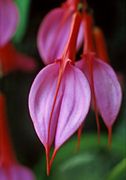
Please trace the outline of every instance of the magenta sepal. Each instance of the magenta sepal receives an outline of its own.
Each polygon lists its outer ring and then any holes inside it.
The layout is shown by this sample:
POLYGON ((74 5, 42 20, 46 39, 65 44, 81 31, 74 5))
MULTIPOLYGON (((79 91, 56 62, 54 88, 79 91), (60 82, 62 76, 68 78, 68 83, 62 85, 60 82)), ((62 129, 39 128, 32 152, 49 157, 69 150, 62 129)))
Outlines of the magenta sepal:
POLYGON ((32 118, 35 129, 39 138, 45 147, 46 148, 51 146, 55 140, 55 147, 56 151, 71 135, 73 135, 85 119, 86 115, 87 115, 90 104, 90 90, 89 85, 87 80, 83 74, 80 70, 69 63, 67 64, 62 76, 59 89, 57 95, 56 94, 57 84, 59 75, 61 70, 60 61, 54 63, 47 66, 42 70, 40 72, 35 79, 32 85, 29 96, 29 106, 30 114, 32 118), (55 105, 54 102, 55 97, 56 98, 55 105))
POLYGON ((16 31, 17 26, 19 21, 19 15, 17 7, 13 0, 0 0, 0 46, 3 46, 10 41, 10 40, 16 31))
MULTIPOLYGON (((46 15, 41 24, 39 30, 37 40, 37 44, 40 55, 42 59, 45 64, 49 64, 53 62, 57 59, 61 58, 66 44, 68 40, 69 34, 71 29, 70 27, 72 20, 73 11, 71 11, 65 8, 55 8, 55 9, 51 11, 46 15)), ((83 41, 83 28, 81 24, 80 30, 78 35, 77 48, 78 49, 81 45, 83 41)))
MULTIPOLYGON (((116 75, 114 71, 111 66, 99 59, 95 58, 93 61, 93 73, 94 89, 97 107, 99 112, 102 117, 104 122, 107 127, 107 128, 111 128, 116 119, 120 109, 122 98, 122 93, 121 88, 116 75)), ((85 60, 84 59, 77 62, 76 65, 79 68, 83 71, 90 83, 90 75, 88 70, 88 66, 85 60)))

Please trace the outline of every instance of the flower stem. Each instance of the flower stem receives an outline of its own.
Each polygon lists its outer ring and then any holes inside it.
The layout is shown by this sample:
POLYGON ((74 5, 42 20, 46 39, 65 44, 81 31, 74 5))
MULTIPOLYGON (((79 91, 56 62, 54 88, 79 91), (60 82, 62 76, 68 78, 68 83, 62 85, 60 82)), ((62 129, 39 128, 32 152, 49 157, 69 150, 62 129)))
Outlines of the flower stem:
POLYGON ((98 137, 98 143, 100 143, 100 125, 99 121, 97 105, 96 100, 94 85, 94 81, 93 74, 94 69, 93 67, 95 55, 94 45, 93 38, 93 20, 92 15, 90 15, 85 12, 83 16, 84 33, 84 42, 85 42, 83 51, 84 57, 85 57, 88 68, 89 75, 90 81, 91 90, 93 102, 95 114, 97 127, 98 137))
POLYGON ((93 26, 93 17, 85 12, 83 14, 83 19, 84 33, 84 45, 83 54, 85 54, 89 52, 95 52, 94 49, 93 34, 92 30, 93 26))
POLYGON ((16 157, 15 157, 13 148, 11 142, 11 140, 8 127, 7 123, 6 110, 6 104, 4 95, 0 93, 0 150, 2 159, 2 163, 4 163, 4 165, 8 165, 12 162, 16 162, 16 157))
POLYGON ((54 151, 52 155, 52 157, 50 161, 50 167, 51 167, 55 157, 57 153, 58 149, 54 149, 54 151))
POLYGON ((77 151, 81 150, 80 149, 80 144, 82 133, 83 127, 83 123, 79 128, 77 134, 78 139, 77 144, 77 151))
POLYGON ((47 171, 47 176, 51 175, 50 174, 50 165, 49 160, 50 162, 49 157, 50 157, 49 152, 50 152, 48 148, 46 150, 46 163, 47 167, 46 165, 47 169, 46 167, 47 171))
POLYGON ((93 34, 95 45, 96 53, 99 58, 104 61, 108 63, 109 63, 110 59, 109 61, 108 51, 107 53, 107 48, 104 35, 102 31, 99 27, 94 27, 93 30, 93 34))
POLYGON ((108 145, 109 149, 111 149, 112 141, 112 127, 108 127, 108 145))
POLYGON ((69 38, 64 50, 63 56, 62 57, 63 61, 66 61, 67 59, 71 59, 74 64, 74 62, 76 51, 76 45, 78 34, 81 21, 81 16, 79 12, 75 12, 73 15, 73 19, 70 32, 69 38))

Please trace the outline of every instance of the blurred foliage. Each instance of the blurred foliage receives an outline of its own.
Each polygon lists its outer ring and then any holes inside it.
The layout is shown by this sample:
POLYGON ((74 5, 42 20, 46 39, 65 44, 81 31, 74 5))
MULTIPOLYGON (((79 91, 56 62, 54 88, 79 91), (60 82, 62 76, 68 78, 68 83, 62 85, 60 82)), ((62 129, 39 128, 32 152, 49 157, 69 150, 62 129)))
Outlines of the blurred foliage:
POLYGON ((113 169, 108 177, 108 180, 111 180, 122 179, 126 178, 126 158, 122 159, 124 160, 120 160, 122 161, 118 163, 113 169))
POLYGON ((116 138, 113 138, 113 142, 112 149, 107 148, 107 141, 106 136, 102 135, 101 138, 101 143, 99 146, 97 142, 97 136, 94 134, 90 135, 84 134, 81 143, 81 147, 79 152, 76 151, 76 147, 77 139, 75 139, 75 138, 66 144, 59 151, 54 161, 50 176, 48 177, 46 176, 45 163, 46 165, 45 158, 46 157, 42 157, 42 159, 38 165, 36 167, 37 180, 46 179, 52 180, 56 179, 67 180, 71 179, 74 180, 78 179, 79 180, 111 180, 111 179, 116 180, 115 177, 118 177, 118 180, 123 180, 126 178, 126 174, 124 173, 126 169, 126 161, 124 161, 121 165, 120 161, 123 161, 123 158, 126 157, 126 142, 125 138, 126 136, 122 137, 122 142, 116 140, 116 138))
POLYGON ((126 88, 125 84, 126 66, 126 25, 125 21, 126 17, 126 0, 105 1, 97 0, 90 0, 88 1, 94 11, 95 23, 103 29, 106 38, 112 65, 115 69, 121 72, 124 79, 123 83, 124 85, 124 94, 123 105, 116 124, 115 123, 113 134, 113 142, 111 151, 107 146, 107 139, 106 130, 103 126, 102 129, 103 133, 101 137, 101 143, 99 146, 97 140, 97 136, 94 132, 96 128, 92 120, 95 122, 94 118, 90 112, 90 114, 87 120, 84 132, 82 138, 80 151, 76 153, 76 144, 77 138, 75 137, 64 145, 58 152, 53 164, 50 177, 46 177, 46 166, 44 149, 37 137, 30 119, 27 100, 30 87, 34 78, 40 69, 44 66, 37 51, 36 38, 40 23, 43 18, 50 9, 56 7, 61 4, 62 0, 45 0, 47 1, 39 0, 35 1, 27 0, 15 0, 18 6, 20 13, 20 22, 17 31, 13 40, 18 50, 34 57, 38 65, 38 71, 30 74, 14 72, 5 77, 1 80, 2 84, 2 88, 7 98, 7 105, 8 119, 15 149, 18 158, 20 162, 34 169, 38 180, 47 180, 45 179, 54 180, 70 180, 68 179, 77 180, 122 180, 126 179, 126 106, 126 88))
POLYGON ((25 33, 28 22, 29 13, 30 5, 31 0, 15 0, 15 2, 18 8, 19 12, 19 23, 15 34, 13 40, 14 42, 18 42, 19 43, 22 39, 25 33))

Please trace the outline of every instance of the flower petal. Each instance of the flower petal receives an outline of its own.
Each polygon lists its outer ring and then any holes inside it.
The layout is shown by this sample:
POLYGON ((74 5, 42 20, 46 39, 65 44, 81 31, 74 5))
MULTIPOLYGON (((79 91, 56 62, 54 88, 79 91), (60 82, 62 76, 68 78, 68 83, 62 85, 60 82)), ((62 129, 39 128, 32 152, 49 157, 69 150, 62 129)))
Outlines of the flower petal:
POLYGON ((64 84, 64 91, 61 104, 60 111, 57 128, 56 134, 55 145, 55 149, 58 149, 74 132, 79 128, 83 121, 84 121, 89 109, 90 103, 90 90, 89 85, 87 80, 81 71, 77 68, 71 65, 67 65, 67 67, 64 74, 63 80, 62 80, 64 84))
MULTIPOLYGON (((40 27, 38 34, 37 40, 38 48, 40 55, 42 58, 45 64, 49 64, 53 62, 54 62, 55 59, 57 59, 61 58, 63 52, 66 44, 68 40, 68 38, 70 31, 70 27, 72 20, 72 12, 67 10, 63 8, 57 8, 48 13, 48 14, 44 19, 41 24, 40 27)), ((83 30, 82 26, 81 26, 78 38, 78 47, 80 46, 83 40, 83 30)))
MULTIPOLYGON (((104 62, 98 59, 95 59, 94 62, 93 66, 94 72, 93 71, 94 87, 96 99, 96 103, 99 111, 107 127, 111 127, 116 119, 117 116, 120 109, 121 104, 122 96, 121 88, 116 75, 114 71, 111 67, 111 66, 104 62)), ((89 81, 90 81, 90 77, 88 69, 88 67, 85 60, 81 60, 76 63, 76 66, 82 70, 86 76, 89 81)))
POLYGON ((17 25, 19 20, 18 10, 15 4, 12 0, 0 0, 0 46, 1 46, 5 45, 9 40, 10 42, 10 40, 14 34, 16 30, 17 25))
POLYGON ((103 119, 107 127, 111 127, 113 124, 117 116, 120 109, 121 104, 122 96, 121 88, 114 71, 109 65, 105 63, 100 60, 96 59, 94 62, 94 84, 96 99, 98 108, 103 119))
MULTIPOLYGON (((59 69, 59 63, 56 63, 46 66, 43 70, 42 69, 35 79, 31 88, 29 96, 29 106, 30 114, 32 118, 34 125, 36 131, 38 136, 45 147, 46 148, 47 147, 48 139, 49 124, 52 108, 53 106, 55 93, 57 84, 59 69)), ((52 146, 51 145, 54 139, 55 131, 58 117, 59 111, 60 106, 59 105, 61 100, 61 96, 62 96, 59 92, 51 120, 50 137, 50 141, 48 145, 52 146)))
MULTIPOLYGON (((51 121, 50 140, 49 145, 50 147, 54 139, 55 133, 56 132, 55 148, 58 148, 77 130, 84 120, 89 108, 90 104, 90 91, 88 83, 82 72, 80 70, 69 64, 68 64, 63 74, 60 86, 57 97, 56 102, 51 121)), ((59 63, 56 63, 49 65, 40 72, 37 76, 35 80, 32 85, 29 97, 29 104, 30 114, 32 118, 36 131, 41 141, 46 148, 48 140, 48 136, 49 122, 50 116, 54 102, 54 98, 57 85, 59 70, 59 63)))

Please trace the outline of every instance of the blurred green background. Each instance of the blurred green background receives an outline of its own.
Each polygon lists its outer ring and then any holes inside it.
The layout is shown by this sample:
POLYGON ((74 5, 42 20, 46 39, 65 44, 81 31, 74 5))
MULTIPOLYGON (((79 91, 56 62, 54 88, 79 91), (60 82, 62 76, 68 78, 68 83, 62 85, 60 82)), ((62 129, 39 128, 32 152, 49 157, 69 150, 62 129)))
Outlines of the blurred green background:
POLYGON ((107 145, 107 130, 101 121, 102 129, 101 142, 100 146, 97 142, 97 136, 94 113, 91 110, 86 121, 84 131, 82 137, 80 151, 76 152, 77 137, 76 135, 67 142, 59 151, 53 164, 50 177, 46 177, 46 172, 45 165, 46 167, 44 149, 37 136, 34 130, 28 110, 28 93, 33 80, 40 69, 44 67, 44 65, 41 60, 36 45, 36 37, 40 23, 48 11, 60 5, 64 1, 58 0, 45 0, 47 1, 39 0, 36 1, 32 0, 15 0, 20 10, 20 24, 14 37, 13 42, 18 50, 35 58, 38 66, 37 70, 35 72, 28 74, 29 73, 14 72, 5 77, 1 80, 3 92, 6 94, 7 100, 7 112, 11 135, 18 160, 23 164, 31 168, 36 174, 37 180, 45 179, 56 180, 70 180, 68 179, 77 180, 122 180, 126 179, 126 84, 125 86, 126 78, 125 79, 126 71, 126 24, 125 22, 126 18, 126 0, 108 0, 104 1, 98 0, 90 0, 88 1, 94 12, 95 21, 96 25, 100 26, 104 32, 106 39, 111 62, 111 64, 117 72, 120 72, 123 78, 123 87, 122 87, 124 96, 121 110, 116 123, 114 124, 113 131, 113 141, 111 151, 107 145))

